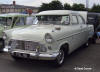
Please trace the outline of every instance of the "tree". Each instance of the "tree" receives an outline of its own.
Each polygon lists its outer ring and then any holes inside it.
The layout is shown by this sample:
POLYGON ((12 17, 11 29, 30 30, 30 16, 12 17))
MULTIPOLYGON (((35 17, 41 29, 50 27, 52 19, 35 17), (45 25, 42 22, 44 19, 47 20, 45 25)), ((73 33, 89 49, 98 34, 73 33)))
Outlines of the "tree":
POLYGON ((52 10, 62 10, 63 8, 63 6, 61 2, 57 0, 55 1, 51 1, 53 2, 49 3, 51 11, 52 10))
POLYGON ((66 3, 64 5, 64 9, 67 10, 71 10, 71 8, 70 4, 66 3))
POLYGON ((85 7, 84 4, 75 4, 77 3, 73 4, 72 9, 72 10, 83 11, 87 9, 85 7))
POLYGON ((39 9, 39 13, 40 11, 53 10, 62 10, 63 8, 63 6, 61 2, 57 0, 55 1, 53 1, 48 4, 44 3, 43 3, 39 9))
POLYGON ((39 8, 38 12, 49 10, 50 8, 49 4, 45 3, 42 3, 41 7, 39 8))
POLYGON ((94 4, 90 11, 91 12, 98 12, 96 13, 100 12, 100 5, 96 5, 94 4))

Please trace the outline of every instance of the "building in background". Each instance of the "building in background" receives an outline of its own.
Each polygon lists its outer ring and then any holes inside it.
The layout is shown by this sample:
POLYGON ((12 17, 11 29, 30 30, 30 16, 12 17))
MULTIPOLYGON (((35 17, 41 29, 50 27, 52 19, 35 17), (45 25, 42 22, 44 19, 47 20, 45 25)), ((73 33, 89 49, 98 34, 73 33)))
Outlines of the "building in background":
POLYGON ((13 1, 13 4, 0 4, 0 13, 14 13, 23 12, 27 10, 25 9, 31 9, 33 13, 37 13, 38 11, 38 7, 28 6, 21 5, 17 5, 15 1, 13 1))

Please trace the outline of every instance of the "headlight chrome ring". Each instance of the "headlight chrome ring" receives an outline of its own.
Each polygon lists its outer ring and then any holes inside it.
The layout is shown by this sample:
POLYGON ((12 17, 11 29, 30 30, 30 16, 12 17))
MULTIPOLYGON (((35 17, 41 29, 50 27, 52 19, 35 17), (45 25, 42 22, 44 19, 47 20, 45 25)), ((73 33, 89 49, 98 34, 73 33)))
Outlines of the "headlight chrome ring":
POLYGON ((48 43, 53 43, 53 39, 51 35, 48 33, 46 34, 45 35, 45 41, 48 43))

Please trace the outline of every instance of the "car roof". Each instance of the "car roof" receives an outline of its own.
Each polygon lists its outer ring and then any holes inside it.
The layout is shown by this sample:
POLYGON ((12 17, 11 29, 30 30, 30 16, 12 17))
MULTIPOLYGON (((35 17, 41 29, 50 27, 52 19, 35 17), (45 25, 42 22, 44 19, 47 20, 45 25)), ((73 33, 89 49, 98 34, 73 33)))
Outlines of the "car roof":
POLYGON ((71 14, 80 15, 84 18, 85 22, 87 22, 87 11, 78 11, 66 10, 49 10, 47 11, 43 11, 37 14, 36 15, 36 16, 47 15, 67 15, 71 14))
POLYGON ((85 11, 78 11, 66 10, 50 10, 46 11, 43 11, 35 15, 38 15, 36 16, 43 15, 61 15, 74 14, 78 14, 80 12, 87 12, 85 11))
POLYGON ((99 16, 100 18, 100 13, 90 12, 89 11, 88 16, 95 17, 99 16))
MULTIPOLYGON (((0 17, 24 17, 29 16, 29 14, 16 13, 7 13, 5 14, 0 14, 0 17)), ((30 15, 32 16, 33 16, 35 15, 30 15)))

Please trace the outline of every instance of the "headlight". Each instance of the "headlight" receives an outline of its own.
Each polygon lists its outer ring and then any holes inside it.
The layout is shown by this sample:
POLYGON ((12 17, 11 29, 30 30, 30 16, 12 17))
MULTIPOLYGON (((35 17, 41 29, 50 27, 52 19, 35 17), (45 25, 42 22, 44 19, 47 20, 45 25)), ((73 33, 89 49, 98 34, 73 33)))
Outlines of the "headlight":
POLYGON ((52 43, 53 42, 53 38, 52 37, 48 32, 45 36, 45 41, 48 43, 52 43))
POLYGON ((9 42, 9 46, 13 47, 11 48, 16 48, 18 45, 18 41, 16 40, 10 40, 9 42))

